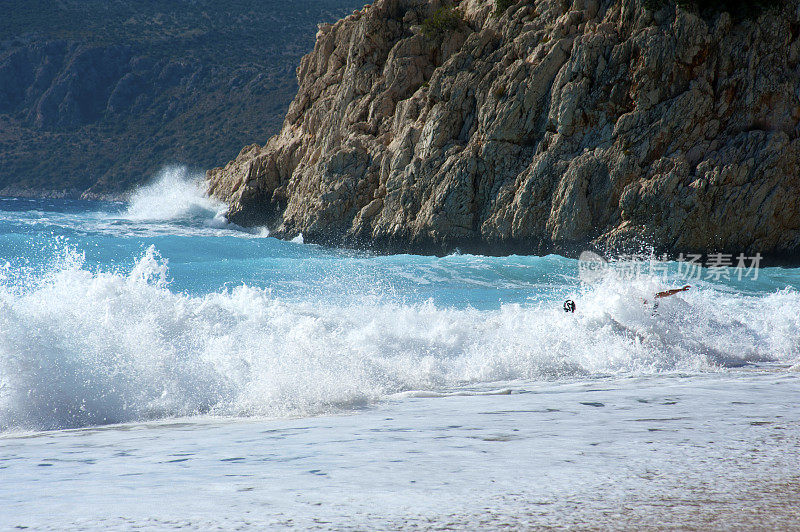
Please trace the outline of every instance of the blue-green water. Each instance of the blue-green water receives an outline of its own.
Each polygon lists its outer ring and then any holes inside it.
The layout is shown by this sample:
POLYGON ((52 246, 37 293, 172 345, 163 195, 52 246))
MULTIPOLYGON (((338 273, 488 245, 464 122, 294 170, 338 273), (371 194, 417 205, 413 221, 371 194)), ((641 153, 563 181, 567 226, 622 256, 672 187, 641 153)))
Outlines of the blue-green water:
POLYGON ((293 416, 360 408, 407 390, 444 391, 496 382, 569 379, 592 376, 718 371, 750 364, 796 364, 799 350, 800 270, 761 268, 757 278, 727 281, 691 280, 692 290, 663 302, 657 313, 643 301, 660 289, 686 284, 674 263, 663 276, 643 275, 632 281, 609 275, 589 286, 581 283, 577 261, 561 257, 387 256, 276 240, 263 230, 247 231, 224 222, 221 206, 209 201, 178 173, 166 174, 159 183, 136 193, 129 204, 0 198, 0 429, 61 428, 199 414, 293 416), (565 298, 577 300, 578 313, 566 315, 560 308, 565 298))
POLYGON ((577 261, 561 257, 383 256, 275 240, 263 230, 246 231, 224 222, 223 207, 207 200, 181 171, 172 171, 122 204, 0 198, 0 527, 43 530, 216 529, 527 529, 531 528, 628 529, 676 527, 733 529, 796 528, 800 366, 800 271, 764 268, 753 278, 714 281, 708 269, 688 280, 676 264, 628 278, 631 264, 621 263, 588 277, 577 261), (687 284, 692 288, 652 306, 656 291, 687 284), (575 314, 561 310, 566 297, 577 303, 575 314))

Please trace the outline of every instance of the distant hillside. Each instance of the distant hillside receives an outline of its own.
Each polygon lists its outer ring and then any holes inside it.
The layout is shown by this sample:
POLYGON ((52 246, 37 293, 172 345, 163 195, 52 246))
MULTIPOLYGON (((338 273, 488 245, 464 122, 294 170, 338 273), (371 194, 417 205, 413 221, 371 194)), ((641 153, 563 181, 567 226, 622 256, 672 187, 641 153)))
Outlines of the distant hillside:
POLYGON ((150 177, 161 165, 178 162, 206 169, 235 157, 242 145, 263 142, 278 130, 296 90, 295 68, 301 56, 312 49, 318 23, 336 20, 364 3, 350 0, 225 0, 4 0, 0 20, 0 195, 116 196, 150 177))

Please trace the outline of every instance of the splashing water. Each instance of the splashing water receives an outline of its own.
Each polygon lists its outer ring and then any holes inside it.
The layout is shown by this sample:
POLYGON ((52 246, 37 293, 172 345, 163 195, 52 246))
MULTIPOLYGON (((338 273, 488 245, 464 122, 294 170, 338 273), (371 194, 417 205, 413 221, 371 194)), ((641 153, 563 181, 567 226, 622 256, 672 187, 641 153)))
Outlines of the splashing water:
POLYGON ((213 220, 223 209, 199 195, 189 173, 178 171, 137 192, 130 205, 0 198, 0 452, 0 528, 107 530, 111 528, 422 528, 437 525, 473 529, 554 527, 607 528, 694 522, 736 529, 763 526, 763 498, 749 496, 759 489, 789 516, 775 526, 788 529, 798 521, 786 498, 796 469, 800 346, 800 269, 766 268, 755 280, 684 280, 674 264, 658 275, 626 280, 607 270, 583 283, 578 262, 563 257, 379 256, 263 238, 213 220), (652 305, 656 291, 687 284, 691 290, 652 305), (682 513, 653 517, 653 510, 674 512, 663 500, 684 501, 682 513), (21 433, 16 432, 84 427, 91 430, 21 433), (562 311, 565 298, 576 302, 574 314, 562 311), (619 507, 633 512, 620 523, 619 507))
POLYGON ((225 205, 208 197, 203 188, 202 175, 193 175, 183 165, 164 168, 156 177, 153 183, 139 188, 132 194, 129 205, 124 214, 126 218, 137 221, 177 221, 210 218, 215 225, 222 226, 226 224, 223 217, 225 205))
MULTIPOLYGON (((241 285, 197 296, 170 291, 167 263, 151 245, 128 272, 89 271, 83 255, 71 250, 38 280, 15 286, 0 286, 0 428, 60 428, 200 414, 235 416, 305 416, 362 406, 402 392, 420 390, 437 392, 490 383, 526 380, 547 380, 615 374, 640 375, 674 371, 695 372, 766 361, 793 363, 800 352, 797 334, 800 297, 794 289, 753 296, 734 295, 710 288, 663 302, 657 315, 641 303, 642 294, 652 293, 653 278, 630 284, 611 277, 577 295, 579 313, 566 315, 555 301, 503 304, 494 310, 458 309, 429 302, 403 303, 387 298, 364 298, 355 284, 349 300, 287 299, 273 296, 269 289, 241 285)), ((477 262, 492 263, 503 259, 481 258, 477 262)))

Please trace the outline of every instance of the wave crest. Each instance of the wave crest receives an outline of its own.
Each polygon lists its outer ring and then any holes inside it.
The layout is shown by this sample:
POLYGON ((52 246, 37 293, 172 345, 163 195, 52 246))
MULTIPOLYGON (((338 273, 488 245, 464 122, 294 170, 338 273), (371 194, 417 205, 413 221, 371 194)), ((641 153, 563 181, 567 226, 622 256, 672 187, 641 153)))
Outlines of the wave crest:
POLYGON ((127 275, 116 272, 91 272, 76 253, 24 289, 0 282, 0 430, 66 428, 202 414, 233 416, 306 416, 352 408, 400 393, 419 390, 441 393, 468 385, 497 382, 672 371, 702 371, 754 361, 794 361, 800 349, 797 336, 800 295, 788 290, 765 296, 737 296, 709 289, 688 293, 684 299, 665 300, 655 317, 639 300, 641 287, 623 286, 610 279, 578 296, 578 314, 564 314, 559 304, 507 305, 492 311, 440 308, 431 303, 407 304, 354 299, 351 304, 286 301, 272 297, 268 291, 244 286, 199 297, 169 291, 167 262, 151 247, 127 275))
POLYGON ((199 219, 222 220, 226 205, 207 196, 203 186, 203 176, 193 174, 184 166, 170 166, 161 170, 152 183, 141 187, 134 191, 130 198, 128 207, 124 214, 125 218, 134 221, 161 221, 170 220, 174 221, 199 219))

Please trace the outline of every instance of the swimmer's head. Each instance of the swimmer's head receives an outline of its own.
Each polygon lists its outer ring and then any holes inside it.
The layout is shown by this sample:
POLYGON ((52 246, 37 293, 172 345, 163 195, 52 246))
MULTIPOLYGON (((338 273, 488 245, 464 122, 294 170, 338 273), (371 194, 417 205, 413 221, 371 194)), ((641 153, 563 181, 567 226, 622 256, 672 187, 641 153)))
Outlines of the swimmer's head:
POLYGON ((574 313, 576 309, 576 305, 574 301, 567 299, 564 303, 563 307, 565 312, 570 313, 574 313))

